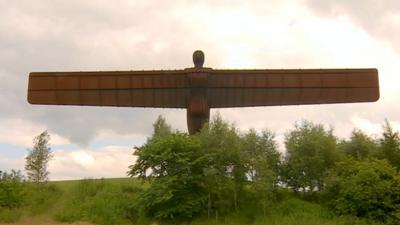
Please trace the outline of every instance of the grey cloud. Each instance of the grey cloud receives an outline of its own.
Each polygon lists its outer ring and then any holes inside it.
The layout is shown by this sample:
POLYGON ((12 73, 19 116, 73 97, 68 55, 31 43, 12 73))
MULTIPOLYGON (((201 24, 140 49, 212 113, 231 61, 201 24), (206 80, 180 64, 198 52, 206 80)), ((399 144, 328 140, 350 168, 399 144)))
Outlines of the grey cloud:
MULTIPOLYGON (((182 68, 191 66, 191 55, 193 50, 200 48, 206 51, 206 64, 220 65, 221 45, 226 40, 213 40, 213 34, 207 33, 206 24, 186 24, 186 18, 182 18, 177 10, 189 7, 188 1, 91 1, 64 1, 44 0, 39 3, 34 1, 0 1, 0 106, 0 121, 5 118, 16 117, 46 125, 50 131, 58 134, 80 145, 87 145, 101 130, 108 129, 121 134, 136 134, 148 135, 151 131, 151 125, 159 113, 165 114, 168 120, 175 128, 186 130, 186 115, 184 110, 83 107, 33 106, 26 103, 27 74, 32 71, 156 69, 168 69, 182 68), (163 47, 157 50, 157 45, 163 47)), ((222 110, 226 118, 236 121, 242 126, 253 125, 260 121, 267 121, 270 129, 282 132, 282 127, 288 127, 296 120, 301 119, 299 112, 309 119, 318 119, 321 113, 325 115, 324 120, 329 123, 340 118, 346 120, 358 109, 351 109, 351 106, 306 106, 302 107, 279 107, 271 108, 222 110)), ((282 66, 301 66, 307 62, 316 61, 312 56, 308 56, 303 52, 292 53, 286 49, 277 49, 264 43, 261 36, 257 39, 258 30, 254 30, 255 43, 249 43, 254 54, 272 65, 280 61, 282 66), (266 52, 266 49, 274 52, 266 52)), ((240 1, 227 1, 195 1, 190 7, 203 7, 207 9, 226 9, 230 7, 245 8, 250 12, 261 14, 273 11, 278 1, 266 4, 262 1, 256 1, 251 4, 240 1)), ((320 12, 331 8, 325 9, 312 1, 308 2, 320 12)), ((384 117, 380 113, 372 117, 380 120, 384 117)), ((355 105, 367 111, 369 106, 355 105)))
MULTIPOLYGON (((13 117, 19 117, 45 124, 51 131, 66 137, 75 143, 86 145, 102 129, 111 129, 122 134, 135 132, 147 134, 151 133, 151 123, 155 120, 157 113, 176 114, 176 111, 121 109, 114 108, 37 106, 29 105, 26 101, 27 76, 30 71, 94 70, 141 69, 167 68, 174 66, 190 66, 190 56, 191 46, 182 46, 182 37, 189 37, 175 25, 179 22, 171 14, 168 2, 137 2, 129 7, 125 7, 123 1, 117 1, 111 5, 107 2, 99 3, 71 1, 45 1, 38 4, 31 1, 16 1, 7 3, 7 7, 0 7, 0 47, 2 51, 0 55, 0 76, 2 80, 0 84, 0 102, 3 106, 0 112, 0 118, 13 117), (152 48, 153 43, 166 40, 169 42, 165 50, 155 54, 152 48), (144 39, 129 46, 129 35, 142 35, 144 39), (123 40, 128 43, 118 43, 123 40)), ((182 111, 178 111, 178 115, 184 115, 182 111)))
POLYGON ((400 28, 398 24, 400 15, 400 1, 396 0, 385 0, 381 1, 371 0, 341 0, 337 1, 333 0, 305 0, 306 4, 318 15, 323 17, 340 16, 347 16, 355 23, 374 36, 387 41, 395 47, 399 52, 400 48, 400 28))
MULTIPOLYGON (((119 108, 40 106, 29 105, 26 101, 27 74, 32 71, 108 70, 141 69, 169 69, 191 67, 191 54, 193 50, 204 47, 214 49, 203 40, 205 33, 192 33, 192 27, 183 26, 184 21, 174 9, 186 6, 184 1, 115 1, 111 4, 107 1, 42 1, 38 2, 25 1, 0 2, 5 7, 0 7, 0 67, 0 76, 3 80, 0 84, 0 103, 4 106, 0 112, 0 118, 17 117, 45 124, 49 130, 65 137, 77 144, 86 145, 102 129, 110 129, 122 134, 129 133, 150 134, 151 125, 159 113, 165 114, 178 129, 186 130, 184 110, 126 109, 119 108), (160 51, 154 48, 158 44, 164 45, 160 51)), ((215 7, 224 7, 220 1, 215 7)), ((219 61, 215 58, 208 61, 219 61)))

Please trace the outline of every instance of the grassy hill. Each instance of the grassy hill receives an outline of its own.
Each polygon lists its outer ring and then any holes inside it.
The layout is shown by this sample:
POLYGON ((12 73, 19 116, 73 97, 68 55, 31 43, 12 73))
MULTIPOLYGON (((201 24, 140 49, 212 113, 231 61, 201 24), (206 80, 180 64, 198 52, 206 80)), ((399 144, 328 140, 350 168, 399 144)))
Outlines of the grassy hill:
MULTIPOLYGON (((27 184, 24 191, 24 201, 22 207, 15 209, 0 209, 0 224, 39 224, 47 225, 67 223, 78 225, 101 224, 107 225, 116 224, 158 224, 155 220, 143 217, 130 206, 139 191, 147 187, 147 184, 134 179, 121 178, 119 179, 100 179, 94 180, 90 179, 52 182, 45 186, 38 188, 31 184, 27 184)), ((352 217, 338 217, 330 213, 324 206, 312 201, 308 201, 283 190, 278 194, 279 198, 274 205, 270 206, 266 216, 262 215, 254 215, 254 207, 251 202, 237 212, 217 219, 204 217, 184 224, 203 225, 236 225, 243 224, 266 225, 352 225, 372 224, 360 219, 352 217)))

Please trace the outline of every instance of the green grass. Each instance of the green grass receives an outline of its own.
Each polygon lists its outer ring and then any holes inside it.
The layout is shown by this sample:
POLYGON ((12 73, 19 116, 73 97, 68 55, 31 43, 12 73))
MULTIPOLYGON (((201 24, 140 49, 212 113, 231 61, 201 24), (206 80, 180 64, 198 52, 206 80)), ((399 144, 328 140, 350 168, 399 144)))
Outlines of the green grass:
MULTIPOLYGON (((29 183, 25 188, 25 196, 23 204, 19 209, 0 209, 0 222, 13 223, 18 221, 22 218, 28 218, 39 217, 50 218, 57 223, 69 223, 81 221, 104 225, 131 224, 149 225, 155 222, 148 218, 142 216, 131 207, 135 197, 140 191, 148 186, 148 185, 137 180, 126 178, 118 179, 99 179, 95 180, 89 179, 69 181, 55 181, 39 188, 29 183)), ((237 213, 215 219, 215 217, 209 218, 200 218, 182 224, 201 225, 243 225, 247 224, 252 225, 379 225, 377 224, 353 217, 339 217, 334 215, 327 209, 319 204, 304 200, 288 192, 280 192, 278 201, 268 209, 265 216, 254 213, 257 209, 250 202, 237 213)))
POLYGON ((142 185, 134 182, 133 180, 116 179, 110 180, 84 180, 77 182, 69 192, 70 198, 64 202, 62 209, 55 215, 57 220, 61 222, 73 222, 81 220, 89 221, 98 224, 110 225, 115 224, 130 224, 135 218, 130 209, 130 205, 136 194, 141 190, 142 185))
POLYGON ((21 215, 21 210, 11 209, 0 209, 0 220, 1 222, 10 223, 16 222, 20 219, 21 215))
POLYGON ((120 178, 118 179, 90 179, 66 181, 60 181, 50 182, 45 185, 37 186, 30 183, 26 183, 24 189, 24 198, 22 206, 17 209, 12 209, 0 208, 0 222, 7 223, 17 222, 21 218, 41 217, 50 218, 56 221, 69 223, 79 221, 85 221, 97 224, 111 225, 112 224, 132 224, 136 217, 129 206, 135 196, 142 188, 146 187, 146 184, 136 180, 127 178, 120 178))
POLYGON ((254 218, 250 218, 242 214, 232 215, 220 220, 210 219, 205 218, 196 220, 189 224, 193 225, 248 225, 322 225, 379 225, 378 223, 374 223, 366 220, 353 217, 339 217, 334 215, 326 208, 319 204, 310 202, 300 199, 292 194, 284 193, 281 199, 274 205, 270 208, 265 216, 261 215, 254 218))

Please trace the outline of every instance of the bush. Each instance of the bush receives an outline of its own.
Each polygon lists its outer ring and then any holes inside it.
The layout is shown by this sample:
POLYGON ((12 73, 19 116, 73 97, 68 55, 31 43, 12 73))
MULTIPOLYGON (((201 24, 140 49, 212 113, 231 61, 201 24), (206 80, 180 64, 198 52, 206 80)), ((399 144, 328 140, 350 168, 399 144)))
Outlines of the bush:
POLYGON ((49 183, 42 183, 38 184, 29 182, 30 183, 26 183, 24 192, 25 194, 24 205, 26 205, 29 210, 33 215, 37 215, 45 213, 54 206, 61 196, 63 192, 59 187, 53 184, 49 183))
POLYGON ((13 170, 9 173, 0 171, 0 208, 6 207, 9 208, 14 208, 20 206, 22 202, 23 198, 23 178, 20 172, 21 171, 17 171, 13 170))
POLYGON ((147 215, 157 219, 184 219, 191 218, 195 215, 200 213, 204 207, 206 201, 203 187, 201 185, 204 165, 207 159, 200 148, 199 143, 186 134, 175 133, 163 137, 153 139, 143 146, 137 149, 135 153, 138 157, 136 164, 130 167, 129 175, 133 176, 137 176, 145 178, 151 178, 155 177, 150 187, 139 195, 134 205, 138 209, 147 215))
POLYGON ((131 184, 127 185, 116 183, 112 183, 102 180, 85 179, 80 181, 72 189, 69 194, 70 198, 68 200, 63 206, 61 211, 56 214, 55 219, 61 222, 89 221, 97 224, 106 225, 125 224, 138 218, 135 210, 130 207, 136 195, 141 189, 131 184))
POLYGON ((334 166, 335 161, 338 159, 336 138, 333 134, 333 130, 327 130, 320 124, 314 124, 308 121, 303 121, 302 123, 296 124, 294 129, 285 134, 285 144, 287 152, 283 165, 281 176, 284 182, 295 192, 300 191, 306 192, 319 191, 324 190, 324 180, 330 168, 334 166))
POLYGON ((328 194, 330 201, 329 205, 333 208, 336 213, 340 215, 348 214, 360 217, 367 217, 378 221, 396 224, 400 224, 400 178, 393 167, 385 161, 380 160, 364 161, 361 162, 348 159, 348 160, 337 164, 328 181, 328 194))
POLYGON ((7 209, 0 209, 0 222, 9 223, 13 223, 18 221, 21 216, 21 211, 17 209, 11 209, 5 208, 7 209))
POLYGON ((74 190, 75 193, 73 193, 77 198, 78 199, 83 200, 86 198, 92 197, 103 190, 105 186, 105 182, 104 179, 97 180, 91 179, 84 179, 79 181, 75 189, 74 190))
MULTIPOLYGON (((55 215, 55 219, 60 222, 67 223, 72 223, 76 221, 79 221, 82 217, 81 212, 78 210, 74 210, 70 209, 72 210, 63 210, 62 212, 55 215)), ((72 205, 71 206, 72 208, 72 205)))

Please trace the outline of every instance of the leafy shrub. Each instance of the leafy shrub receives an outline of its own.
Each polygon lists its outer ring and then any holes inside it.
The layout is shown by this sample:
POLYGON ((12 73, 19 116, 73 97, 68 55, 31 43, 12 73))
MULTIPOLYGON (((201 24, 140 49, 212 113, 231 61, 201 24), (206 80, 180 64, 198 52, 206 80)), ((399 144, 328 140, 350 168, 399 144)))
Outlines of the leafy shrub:
POLYGON ((300 190, 304 192, 311 191, 321 191, 324 187, 324 183, 323 181, 327 174, 329 169, 333 167, 335 162, 338 158, 336 147, 337 147, 336 138, 333 134, 333 130, 326 130, 322 124, 317 124, 307 121, 303 121, 302 123, 296 124, 294 129, 285 134, 285 144, 287 152, 283 166, 281 175, 285 183, 296 192, 300 190))
POLYGON ((155 177, 150 187, 139 195, 134 204, 136 208, 157 219, 169 219, 190 218, 199 213, 204 207, 206 201, 204 193, 205 192, 200 183, 203 175, 203 169, 206 159, 204 155, 199 147, 199 143, 185 134, 176 133, 160 138, 156 138, 146 144, 142 147, 138 148, 135 153, 138 157, 137 163, 131 167, 129 172, 131 176, 137 176, 145 178, 155 177))
POLYGON ((0 209, 0 222, 9 223, 13 223, 18 221, 18 220, 21 216, 21 211, 17 209, 12 209, 6 208, 4 209, 0 209))
POLYGON ((84 179, 79 181, 75 189, 74 190, 75 193, 74 194, 77 198, 82 199, 95 196, 96 194, 100 192, 104 189, 105 185, 104 179, 97 180, 91 179, 84 179))
POLYGON ((337 164, 328 182, 329 197, 330 201, 329 205, 333 208, 336 213, 341 215, 346 214, 362 217, 370 218, 378 221, 396 224, 400 224, 400 178, 393 167, 384 160, 360 161, 348 160, 337 164))
POLYGON ((9 173, 0 171, 0 208, 5 207, 10 208, 14 208, 20 206, 22 202, 23 198, 23 178, 20 172, 21 171, 17 171, 13 170, 9 173))
POLYGON ((24 192, 25 194, 24 204, 29 210, 31 214, 37 215, 45 213, 54 206, 59 199, 63 192, 59 187, 53 184, 49 183, 26 183, 24 192))
POLYGON ((97 224, 106 225, 125 224, 130 221, 136 220, 138 215, 135 210, 131 208, 132 203, 136 195, 141 189, 133 185, 124 185, 117 183, 113 183, 107 182, 103 179, 99 180, 89 179, 85 179, 78 182, 72 189, 69 194, 70 198, 64 204, 61 211, 56 214, 55 219, 61 222, 89 221, 97 224))
POLYGON ((71 208, 68 210, 63 210, 62 212, 58 213, 55 215, 55 219, 60 222, 67 223, 74 223, 72 222, 78 221, 82 218, 81 211, 76 209, 72 208, 74 206, 70 205, 71 208))

